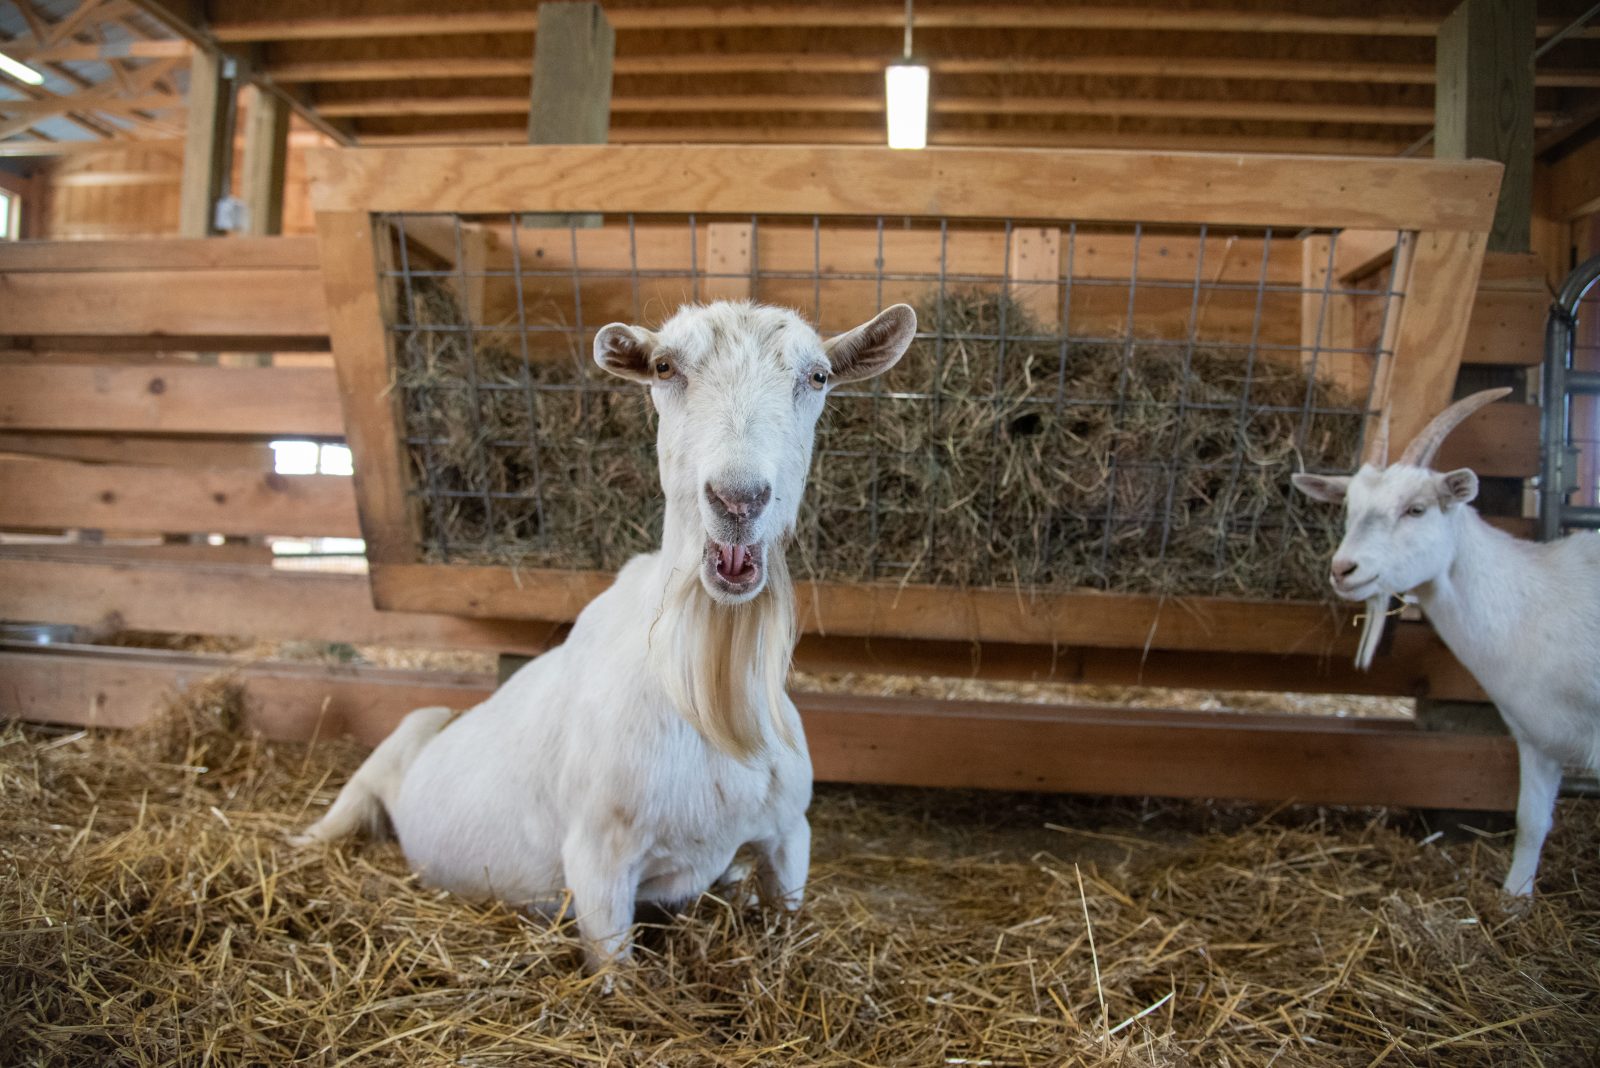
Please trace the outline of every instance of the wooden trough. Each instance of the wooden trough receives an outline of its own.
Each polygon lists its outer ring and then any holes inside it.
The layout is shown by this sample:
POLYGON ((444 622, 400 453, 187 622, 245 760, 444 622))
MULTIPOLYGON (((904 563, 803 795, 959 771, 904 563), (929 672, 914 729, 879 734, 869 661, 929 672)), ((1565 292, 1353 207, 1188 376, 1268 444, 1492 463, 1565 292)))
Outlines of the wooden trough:
MULTIPOLYGON (((1528 362, 1515 320, 1537 297, 1502 297, 1470 307, 1495 180, 1493 166, 1075 153, 931 153, 918 157, 852 150, 713 150, 716 160, 670 148, 337 153, 318 160, 321 238, 32 244, 0 248, 0 320, 12 341, 0 369, 0 530, 94 529, 192 534, 365 536, 371 578, 290 571, 251 545, 9 545, 0 547, 0 618, 132 629, 537 653, 606 578, 590 573, 534 574, 421 562, 389 395, 373 212, 625 211, 626 206, 695 211, 710 198, 727 211, 975 215, 1021 219, 1046 232, 1067 189, 1074 219, 1184 218, 1221 227, 1248 210, 1251 222, 1392 231, 1399 239, 1337 269, 1349 274, 1396 255, 1407 269, 1391 353, 1377 353, 1400 439, 1446 402, 1461 353, 1528 362), (283 436, 350 441, 357 478, 271 475, 263 442, 283 436), (185 353, 280 353, 271 367, 204 364, 185 353), (1200 196, 1159 191, 1179 171, 1200 196), (1328 193, 1311 219, 1302 182, 1328 193)), ((1422 623, 1403 622, 1371 674, 1349 668, 1354 633, 1345 614, 1326 605, 1077 593, 1019 597, 1016 591, 867 586, 812 589, 798 663, 803 669, 1482 699, 1478 689, 1422 623)), ((1021 711, 838 698, 808 710, 821 774, 840 779, 1113 790, 1071 756, 1115 745, 1122 790, 1505 808, 1514 796, 1514 766, 1503 738, 1429 735, 1404 722, 1362 727, 1053 709, 1021 711), (1398 756, 1431 772, 1411 784, 1373 769, 1398 756), (995 738, 980 761, 965 760, 978 736, 995 738)), ((104 653, 5 650, 6 677, 35 680, 0 695, 0 714, 51 715, 38 687, 78 677, 78 721, 125 722, 152 681, 193 679, 195 663, 104 653)), ((273 734, 304 732, 302 701, 335 710, 326 721, 365 738, 380 736, 400 710, 430 699, 420 680, 335 679, 309 671, 287 701, 262 698, 258 723, 273 734)), ((1463 430, 1452 459, 1507 478, 1529 474, 1526 418, 1517 411, 1463 430)), ((1530 294, 1521 260, 1491 258, 1483 277, 1500 294, 1530 294)), ((460 681, 465 701, 492 679, 460 681)))

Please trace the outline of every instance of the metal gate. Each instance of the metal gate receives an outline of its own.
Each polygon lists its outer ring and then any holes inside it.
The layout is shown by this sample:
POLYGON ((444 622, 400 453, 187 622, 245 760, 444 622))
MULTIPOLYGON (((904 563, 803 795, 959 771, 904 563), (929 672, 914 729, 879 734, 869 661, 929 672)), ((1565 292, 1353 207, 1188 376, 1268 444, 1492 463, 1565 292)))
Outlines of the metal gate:
POLYGON ((1539 526, 1539 540, 1553 540, 1568 528, 1600 529, 1600 311, 1591 304, 1587 320, 1579 314, 1586 297, 1600 279, 1600 255, 1581 263, 1564 281, 1547 320, 1542 407, 1543 446, 1539 526))

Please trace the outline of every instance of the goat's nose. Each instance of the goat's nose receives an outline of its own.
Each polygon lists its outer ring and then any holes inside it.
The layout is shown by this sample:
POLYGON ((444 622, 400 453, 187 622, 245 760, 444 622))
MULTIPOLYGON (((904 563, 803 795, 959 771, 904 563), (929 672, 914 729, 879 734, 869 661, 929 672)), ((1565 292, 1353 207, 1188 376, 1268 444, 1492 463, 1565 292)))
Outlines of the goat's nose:
POLYGON ((1347 557, 1335 557, 1331 564, 1331 575, 1336 580, 1341 580, 1347 578, 1359 569, 1359 562, 1347 557))
POLYGON ((770 484, 730 486, 720 486, 708 482, 705 488, 706 497, 713 513, 728 519, 747 522, 756 519, 771 500, 772 490, 770 484))

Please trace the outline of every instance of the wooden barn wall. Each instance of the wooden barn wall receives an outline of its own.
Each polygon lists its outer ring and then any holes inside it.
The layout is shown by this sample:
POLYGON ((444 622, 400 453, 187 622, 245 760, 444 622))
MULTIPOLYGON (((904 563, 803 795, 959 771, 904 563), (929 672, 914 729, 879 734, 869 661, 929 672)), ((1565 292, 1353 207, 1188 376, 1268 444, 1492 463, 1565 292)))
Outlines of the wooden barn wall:
MULTIPOLYGON (((178 233, 183 144, 180 140, 107 145, 66 154, 44 171, 39 180, 48 190, 42 222, 34 237, 61 240, 174 236, 178 233)), ((305 168, 305 150, 322 142, 311 132, 292 130, 286 168, 283 232, 291 236, 316 232, 305 168)), ((236 143, 233 170, 233 193, 240 194, 239 177, 243 169, 243 144, 236 143)))

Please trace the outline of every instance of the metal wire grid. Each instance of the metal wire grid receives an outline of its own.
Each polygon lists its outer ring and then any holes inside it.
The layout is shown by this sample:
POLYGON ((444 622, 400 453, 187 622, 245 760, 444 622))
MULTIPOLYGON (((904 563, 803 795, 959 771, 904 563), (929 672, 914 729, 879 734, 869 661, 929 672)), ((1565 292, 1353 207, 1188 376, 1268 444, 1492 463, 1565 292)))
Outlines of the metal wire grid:
POLYGON ((938 219, 739 218, 750 227, 750 268, 722 273, 708 268, 703 226, 728 220, 693 215, 608 217, 607 230, 626 237, 626 263, 585 263, 581 228, 528 230, 518 217, 396 214, 378 220, 391 239, 389 321, 427 556, 440 562, 492 560, 610 569, 656 541, 659 520, 650 417, 640 389, 600 374, 587 358, 594 329, 615 318, 657 326, 682 301, 698 301, 747 282, 749 296, 798 306, 826 335, 855 326, 868 291, 872 310, 904 298, 920 308, 918 343, 901 367, 932 363, 919 377, 892 373, 859 390, 837 390, 821 430, 800 553, 816 577, 1061 586, 1052 564, 1063 540, 1096 546, 1097 563, 1069 583, 1122 589, 1119 546, 1132 536, 1161 564, 1172 546, 1179 486, 1203 474, 1225 515, 1213 521, 1214 579, 1182 592, 1234 593, 1221 565, 1248 545, 1265 594, 1276 591, 1289 550, 1312 535, 1290 496, 1231 510, 1246 472, 1257 478, 1264 461, 1249 450, 1250 427, 1266 419, 1293 420, 1293 464, 1278 456, 1270 465, 1279 484, 1313 449, 1307 443, 1331 419, 1357 428, 1338 456, 1313 459, 1320 469, 1352 470, 1359 454, 1379 342, 1398 294, 1391 271, 1352 287, 1335 284, 1339 231, 1329 231, 1320 285, 1281 280, 1285 250, 1298 265, 1308 232, 1187 230, 1178 235, 1197 244, 1191 276, 1141 275, 1142 252, 1174 240, 1174 231, 1132 223, 1120 235, 1132 245, 1125 278, 1077 269, 1081 249, 1105 230, 1060 222, 1061 270, 1054 278, 1012 278, 1012 251, 1022 223, 1008 218, 984 224, 938 219), (1093 410, 1110 420, 1113 438, 1131 429, 1133 413, 1172 443, 1141 461, 1112 446, 1094 460, 1103 490, 1092 509, 1049 499, 1033 513, 1033 548, 1007 569, 985 566, 982 555, 1014 534, 1002 444, 1033 416, 1070 436, 1072 413, 1093 410), (927 432, 905 450, 885 444, 884 423, 940 427, 950 408, 969 416, 990 410, 985 469, 963 471, 927 432), (836 227, 865 224, 877 244, 871 270, 840 269, 823 252, 836 227), (1226 351, 1243 372, 1233 396, 1194 397, 1196 353, 1226 351), (1180 456, 1182 429, 1194 418, 1228 422, 1236 447, 1212 456, 1180 456), (937 262, 891 270, 885 236, 908 230, 937 236, 937 262), (811 263, 763 263, 762 227, 810 231, 811 263), (951 240, 984 229, 1001 239, 999 266, 977 271, 951 262, 951 240), (1154 295, 1188 297, 1184 326, 1161 337, 1141 330, 1140 304, 1154 295), (1130 385, 1145 362, 1177 360, 1178 396, 1155 401, 1130 396, 1130 385), (1085 355, 1116 361, 1115 387, 1100 396, 1073 395, 1071 367, 1085 355), (688 262, 641 263, 641 232, 684 227, 688 262), (1326 321, 1337 300, 1366 306, 1369 329, 1360 341, 1332 345, 1326 321), (968 380, 958 395, 948 389, 950 360, 978 346, 993 363, 987 391, 968 380), (598 479, 631 484, 642 496, 625 515, 587 511, 582 501, 601 489, 598 479), (1207 268, 1207 250, 1259 242, 1254 278, 1207 268), (1205 308, 1219 299, 1248 309, 1248 331, 1222 337, 1209 333, 1205 308), (1298 301, 1317 321, 1309 343, 1284 338, 1280 317, 1286 301, 1298 301), (1114 297, 1125 292, 1119 330, 1084 315, 1085 295, 1114 297), (1343 396, 1319 385, 1319 372, 1340 360, 1366 370, 1343 396), (843 531, 859 552, 845 573, 833 573, 824 531, 843 531), (1296 396, 1264 398, 1255 388, 1266 371, 1281 381, 1284 367, 1299 367, 1296 396), (952 325, 947 312, 978 293, 992 321, 952 325), (1030 290, 1055 294, 1052 322, 1041 324, 1018 299, 1030 290), (949 519, 953 499, 977 505, 982 530, 955 530, 949 519), (499 259, 475 263, 468 246, 486 228, 498 234, 499 259), (910 499, 882 491, 919 468, 924 494, 910 499), (859 491, 815 501, 823 472, 859 491), (1043 346, 1054 349, 1053 382, 1032 379, 1043 346), (1029 361, 1027 388, 1018 396, 1007 360, 1029 361))
MULTIPOLYGON (((1569 499, 1571 504, 1581 507, 1600 507, 1600 396, 1592 394, 1575 394, 1570 398, 1568 443, 1577 453, 1576 476, 1577 490, 1569 499)), ((1577 305, 1573 338, 1571 364, 1574 369, 1582 371, 1600 371, 1600 287, 1596 287, 1577 305)))

